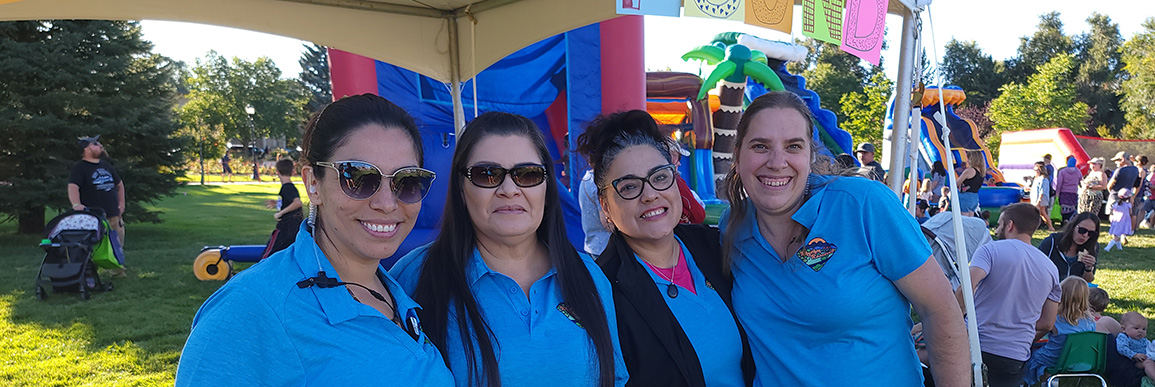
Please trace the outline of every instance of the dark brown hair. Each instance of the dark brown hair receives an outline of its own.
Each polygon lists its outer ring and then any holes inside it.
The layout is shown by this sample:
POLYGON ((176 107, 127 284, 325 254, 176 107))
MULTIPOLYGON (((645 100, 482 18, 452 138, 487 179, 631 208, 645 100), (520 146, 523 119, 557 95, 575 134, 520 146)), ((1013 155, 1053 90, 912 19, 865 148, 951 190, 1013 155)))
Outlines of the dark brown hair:
POLYGON ((1000 216, 1013 223, 1018 233, 1031 235, 1038 227, 1042 220, 1039 211, 1033 204, 1020 202, 1006 205, 1002 207, 1000 216))

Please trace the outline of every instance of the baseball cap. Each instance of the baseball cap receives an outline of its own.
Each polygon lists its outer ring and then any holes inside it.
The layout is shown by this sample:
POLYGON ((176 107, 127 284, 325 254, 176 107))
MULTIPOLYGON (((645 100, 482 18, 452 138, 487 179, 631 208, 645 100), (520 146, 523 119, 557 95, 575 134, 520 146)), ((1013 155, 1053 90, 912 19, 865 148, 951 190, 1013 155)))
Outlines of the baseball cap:
POLYGON ((91 143, 99 141, 99 135, 88 137, 80 137, 78 140, 78 146, 83 149, 90 145, 91 143))
POLYGON ((1096 157, 1089 160, 1089 163, 1093 163, 1101 165, 1105 164, 1105 160, 1101 157, 1096 157))
POLYGON ((863 152, 876 153, 875 147, 872 143, 868 142, 862 142, 858 147, 854 153, 863 152))
POLYGON ((1115 160, 1128 160, 1130 155, 1125 151, 1120 151, 1112 158, 1113 162, 1115 160))

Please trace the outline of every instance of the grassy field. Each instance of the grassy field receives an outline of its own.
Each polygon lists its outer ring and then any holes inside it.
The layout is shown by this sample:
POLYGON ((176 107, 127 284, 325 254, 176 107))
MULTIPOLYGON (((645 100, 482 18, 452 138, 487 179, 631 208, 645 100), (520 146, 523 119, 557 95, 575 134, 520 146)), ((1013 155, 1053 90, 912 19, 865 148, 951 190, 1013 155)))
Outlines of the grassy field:
MULTIPOLYGON (((114 280, 117 289, 108 293, 96 293, 90 301, 81 301, 77 294, 50 294, 46 303, 34 299, 33 282, 43 256, 38 236, 16 235, 14 223, 0 223, 0 242, 7 270, 0 271, 0 386, 156 386, 172 384, 181 349, 195 311, 222 282, 199 282, 192 274, 192 261, 204 245, 264 244, 274 225, 271 211, 263 207, 264 200, 275 198, 278 184, 227 184, 223 185, 190 185, 153 208, 164 212, 162 224, 129 224, 127 230, 128 277, 114 280)), ((1107 252, 1101 258, 1097 282, 1110 292, 1114 300, 1107 313, 1115 316, 1127 310, 1138 310, 1152 318, 1155 314, 1155 234, 1144 228, 1123 251, 1107 252)), ((1047 234, 1036 233, 1036 242, 1047 234)))

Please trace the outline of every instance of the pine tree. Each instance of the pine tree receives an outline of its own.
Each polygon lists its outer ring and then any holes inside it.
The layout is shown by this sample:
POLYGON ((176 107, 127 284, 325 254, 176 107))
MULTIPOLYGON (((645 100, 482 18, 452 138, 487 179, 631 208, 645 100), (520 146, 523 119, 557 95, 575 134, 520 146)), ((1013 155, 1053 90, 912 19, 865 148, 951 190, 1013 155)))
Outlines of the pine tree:
POLYGON ((305 50, 299 60, 302 70, 299 76, 301 84, 310 94, 310 98, 306 107, 308 113, 319 111, 322 107, 333 101, 330 73, 327 48, 319 45, 304 45, 305 50))
POLYGON ((962 106, 970 106, 983 107, 998 95, 998 91, 1003 83, 1003 75, 1001 71, 1001 64, 993 60, 991 56, 983 52, 975 41, 962 42, 952 39, 945 47, 941 69, 946 84, 960 87, 965 91, 967 98, 962 106))
POLYGON ((1074 50, 1074 40, 1063 33, 1063 25, 1058 12, 1051 12, 1039 16, 1040 21, 1034 34, 1030 37, 1021 37, 1017 57, 1009 61, 1007 65, 1007 81, 1024 84, 1029 80, 1030 76, 1036 73, 1039 67, 1047 63, 1057 56, 1064 54, 1071 54, 1074 50))
POLYGON ((47 209, 63 210, 69 207, 66 188, 72 164, 82 156, 76 142, 78 137, 100 135, 113 165, 125 181, 127 200, 126 220, 160 222, 159 212, 146 210, 142 205, 172 194, 179 185, 176 179, 181 173, 183 143, 173 135, 175 128, 172 111, 174 92, 171 61, 151 52, 152 44, 142 39, 138 22, 55 20, 0 22, 0 78, 0 131, 6 136, 0 143, 0 202, 0 213, 19 219, 18 232, 39 234, 43 229, 47 209))
POLYGON ((1086 133, 1080 133, 1076 130, 1077 134, 1102 134, 1111 137, 1120 136, 1124 122, 1124 115, 1119 105, 1123 65, 1121 49, 1123 42, 1117 23, 1113 23, 1110 18, 1101 14, 1095 13, 1086 20, 1091 28, 1089 33, 1078 37, 1078 71, 1075 78, 1077 99, 1087 104, 1090 110, 1090 119, 1086 128, 1086 133))

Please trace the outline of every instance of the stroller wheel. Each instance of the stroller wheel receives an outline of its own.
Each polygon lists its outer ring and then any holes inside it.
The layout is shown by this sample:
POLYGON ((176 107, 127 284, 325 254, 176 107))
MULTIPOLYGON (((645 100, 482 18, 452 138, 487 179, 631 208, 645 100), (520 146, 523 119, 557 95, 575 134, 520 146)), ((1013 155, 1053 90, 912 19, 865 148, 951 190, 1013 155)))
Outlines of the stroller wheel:
POLYGON ((87 289, 83 289, 80 293, 80 297, 81 299, 86 301, 90 299, 91 298, 91 294, 87 289))
POLYGON ((47 294, 43 287, 39 286, 38 285, 35 292, 35 296, 38 300, 43 301, 45 301, 47 297, 47 294))

